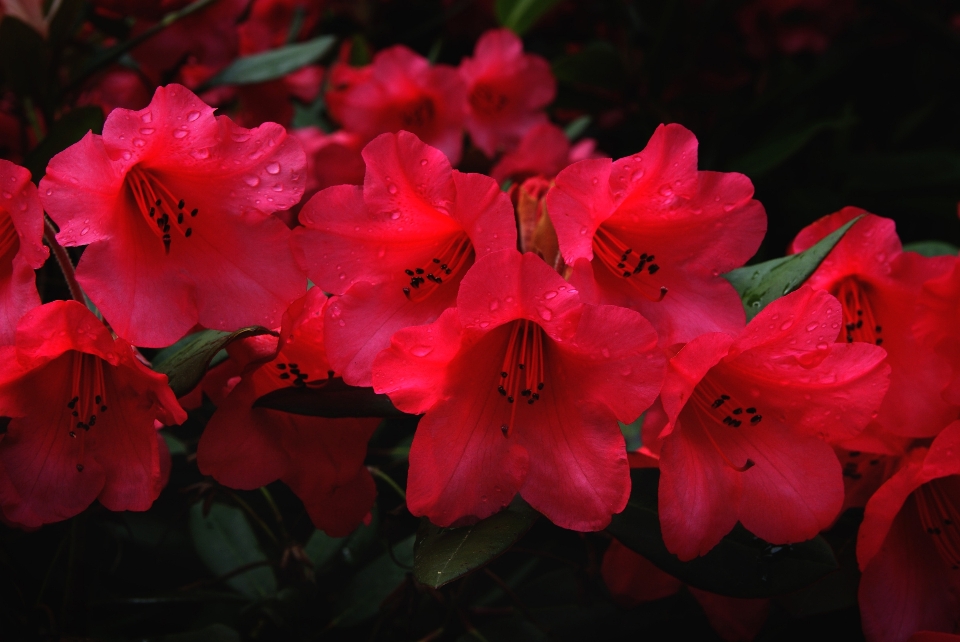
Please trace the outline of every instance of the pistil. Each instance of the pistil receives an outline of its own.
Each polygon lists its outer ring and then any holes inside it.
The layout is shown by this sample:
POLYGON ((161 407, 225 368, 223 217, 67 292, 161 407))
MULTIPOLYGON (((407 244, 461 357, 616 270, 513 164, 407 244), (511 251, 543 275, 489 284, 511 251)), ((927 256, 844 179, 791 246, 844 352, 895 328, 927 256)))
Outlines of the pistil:
POLYGON ((136 166, 127 174, 127 184, 138 209, 151 230, 158 236, 164 245, 165 253, 169 253, 174 231, 182 238, 189 238, 193 231, 189 221, 200 213, 197 208, 189 208, 185 200, 177 196, 160 180, 147 170, 136 166))
POLYGON ((526 401, 526 405, 532 405, 540 400, 540 394, 545 385, 544 378, 545 373, 544 362, 544 336, 542 328, 534 322, 524 319, 514 321, 502 364, 499 380, 498 391, 510 405, 511 414, 509 423, 502 425, 501 429, 505 437, 509 437, 515 424, 517 404, 526 401))

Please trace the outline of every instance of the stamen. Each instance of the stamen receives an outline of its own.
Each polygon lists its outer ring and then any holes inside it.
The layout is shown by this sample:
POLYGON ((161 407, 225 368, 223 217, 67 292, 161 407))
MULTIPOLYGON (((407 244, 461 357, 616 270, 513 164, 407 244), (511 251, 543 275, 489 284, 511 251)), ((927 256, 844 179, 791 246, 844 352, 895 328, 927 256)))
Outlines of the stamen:
POLYGON ((953 570, 960 570, 960 511, 956 502, 960 499, 960 476, 950 476, 929 481, 918 488, 914 493, 920 520, 924 529, 931 537, 938 553, 945 563, 953 570))
POLYGON ((496 391, 505 397, 511 411, 510 422, 500 427, 505 437, 509 437, 515 424, 517 406, 516 400, 525 400, 527 405, 532 405, 540 400, 540 393, 545 387, 544 377, 545 373, 544 360, 544 336, 542 328, 534 322, 524 319, 513 321, 496 391))
MULTIPOLYGON (((70 411, 71 416, 78 419, 83 418, 71 426, 68 434, 72 438, 77 438, 78 434, 82 437, 97 424, 98 417, 107 411, 106 398, 106 389, 103 368, 103 361, 97 356, 73 351, 71 368, 72 372, 71 399, 64 404, 70 411)), ((81 438, 77 470, 82 473, 85 448, 85 440, 81 438)))
POLYGON ((5 209, 0 208, 0 257, 5 258, 10 254, 12 257, 15 248, 19 247, 19 237, 13 223, 12 218, 5 209))
POLYGON ((404 273, 409 277, 409 287, 404 287, 403 292, 411 302, 418 302, 427 298, 443 284, 444 280, 451 280, 471 265, 475 259, 475 253, 472 243, 466 234, 461 232, 451 236, 446 244, 423 266, 404 269, 404 273))
POLYGON ((865 342, 877 345, 883 345, 882 326, 875 317, 870 297, 870 288, 854 277, 847 277, 838 284, 834 294, 841 304, 844 324, 844 332, 838 340, 850 343, 857 342, 865 342))
POLYGON ((656 302, 662 301, 669 290, 664 286, 656 286, 643 276, 651 277, 660 270, 660 266, 654 262, 656 258, 654 254, 636 253, 633 248, 628 247, 606 228, 602 225, 596 229, 593 241, 594 256, 615 274, 625 279, 637 289, 641 295, 651 301, 656 302))
POLYGON ((709 377, 705 377, 696 387, 688 402, 708 440, 720 456, 726 466, 738 472, 744 472, 755 465, 754 461, 748 458, 742 466, 736 465, 720 447, 711 431, 715 429, 723 430, 740 428, 748 415, 752 426, 762 422, 762 417, 754 406, 745 408, 729 395, 720 391, 718 386, 709 377))
MULTIPOLYGON (((182 228, 186 216, 183 211, 186 205, 185 200, 174 195, 164 182, 148 171, 136 166, 127 174, 127 185, 135 206, 143 215, 145 220, 154 222, 156 227, 149 226, 162 242, 166 254, 169 254, 173 238, 170 231, 174 230, 184 238, 189 238, 192 234, 192 228, 182 228), (175 216, 176 223, 172 223, 171 215, 174 207, 178 210, 175 216), (170 210, 164 213, 164 206, 170 210)), ((196 217, 200 210, 195 208, 190 211, 190 217, 196 217)))

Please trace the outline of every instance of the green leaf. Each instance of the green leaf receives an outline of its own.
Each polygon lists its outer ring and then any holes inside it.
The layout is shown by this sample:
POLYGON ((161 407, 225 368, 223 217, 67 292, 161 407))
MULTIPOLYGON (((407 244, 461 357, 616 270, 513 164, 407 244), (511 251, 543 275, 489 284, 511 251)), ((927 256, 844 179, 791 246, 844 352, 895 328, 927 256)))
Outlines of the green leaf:
POLYGON ((946 242, 935 240, 929 240, 927 241, 921 241, 908 244, 902 248, 906 251, 910 251, 915 252, 927 257, 941 256, 946 255, 956 256, 960 250, 955 246, 946 242))
POLYGON ((231 332, 206 330, 185 337, 172 346, 159 352, 153 360, 153 370, 167 375, 170 386, 178 398, 189 392, 201 381, 210 363, 218 352, 234 341, 253 336, 276 333, 259 326, 252 326, 231 332))
POLYGON ((576 119, 567 125, 564 132, 569 141, 574 142, 581 137, 592 122, 592 117, 589 115, 585 115, 576 119))
POLYGON ((498 22, 521 36, 533 26, 545 13, 558 4, 559 0, 496 0, 495 11, 498 22))
POLYGON ((442 528, 435 526, 424 518, 418 530, 414 556, 414 576, 417 581, 434 588, 438 588, 484 566, 503 553, 519 540, 532 526, 539 514, 518 496, 507 508, 473 525, 459 528, 442 528))
POLYGON ((627 506, 623 512, 615 516, 607 530, 627 547, 642 555, 663 570, 691 586, 718 594, 741 598, 757 598, 777 596, 801 589, 839 568, 830 546, 822 537, 792 545, 772 545, 751 534, 739 524, 707 554, 684 563, 667 550, 662 538, 657 507, 657 490, 659 471, 652 469, 635 469, 631 473, 633 487, 627 506))
POLYGON ((857 217, 825 237, 815 245, 801 253, 733 270, 724 276, 734 287, 741 296, 748 322, 767 305, 774 300, 794 291, 808 279, 851 226, 861 218, 857 217))
POLYGON ((381 603, 406 579, 410 566, 413 562, 415 536, 411 536, 393 546, 392 552, 386 552, 361 569, 345 586, 338 600, 339 614, 334 620, 335 625, 345 627, 356 625, 375 615, 379 609, 381 603))
MULTIPOLYGON (((218 576, 230 574, 241 568, 267 560, 242 510, 228 505, 213 503, 207 516, 203 516, 203 503, 196 503, 191 508, 189 518, 189 529, 198 555, 211 572, 218 576)), ((253 566, 248 570, 225 579, 226 584, 238 592, 251 599, 257 599, 274 594, 277 589, 276 580, 270 566, 253 566)))
POLYGON ((281 48, 257 54, 239 57, 231 64, 216 75, 205 84, 206 88, 222 85, 239 85, 260 83, 280 78, 316 61, 330 51, 336 40, 334 36, 324 35, 302 43, 288 45, 281 48))
POLYGON ((403 416, 404 414, 395 408, 386 395, 376 394, 372 388, 364 388, 349 386, 340 379, 329 379, 317 387, 288 387, 279 389, 262 396, 256 400, 252 406, 277 410, 300 415, 333 418, 356 417, 386 417, 403 416))

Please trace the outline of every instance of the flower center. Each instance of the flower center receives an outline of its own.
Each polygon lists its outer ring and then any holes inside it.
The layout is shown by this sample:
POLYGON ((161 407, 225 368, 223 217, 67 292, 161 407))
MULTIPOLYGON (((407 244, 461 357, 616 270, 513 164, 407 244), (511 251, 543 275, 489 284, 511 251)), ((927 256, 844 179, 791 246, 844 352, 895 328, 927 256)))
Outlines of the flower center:
POLYGON ((127 185, 138 209, 151 230, 158 236, 164 245, 165 253, 169 254, 173 230, 184 239, 191 237, 193 229, 189 225, 189 219, 197 216, 200 211, 196 208, 188 208, 185 200, 176 196, 164 184, 148 171, 136 166, 127 174, 127 185))
POLYGON ((596 230, 593 240, 593 249, 595 257, 615 274, 620 276, 633 285, 648 300, 656 302, 662 301, 668 290, 665 286, 656 286, 650 282, 650 278, 658 272, 660 267, 655 261, 655 255, 642 252, 636 252, 633 248, 629 247, 602 225, 596 230))
MULTIPOLYGON (((274 364, 276 377, 285 384, 291 385, 295 387, 305 387, 311 375, 302 371, 298 363, 294 362, 278 362, 274 364)), ((328 380, 334 376, 334 371, 331 370, 326 373, 328 380)), ((310 384, 323 382, 314 377, 310 384)))
POLYGON ((855 342, 865 342, 877 345, 882 345, 882 328, 875 316, 866 287, 853 277, 847 277, 840 282, 834 294, 841 303, 846 341, 850 343, 855 342))
POLYGON ((435 108, 433 100, 429 97, 423 96, 407 104, 400 109, 400 118, 406 129, 413 130, 422 128, 430 124, 435 119, 435 108))
POLYGON ((544 334, 542 328, 534 322, 524 319, 514 320, 501 369, 497 390, 505 398, 511 408, 510 423, 500 426, 505 437, 509 437, 515 422, 517 401, 525 399, 528 405, 534 405, 540 398, 540 393, 544 387, 544 334))
MULTIPOLYGON (((96 425, 98 417, 107 411, 105 385, 102 360, 98 356, 77 352, 73 352, 71 399, 66 404, 76 422, 69 432, 70 438, 77 438, 78 434, 83 435, 96 425)), ((79 462, 76 466, 79 472, 83 472, 84 440, 81 440, 79 462)))
POLYGON ((743 472, 754 466, 755 462, 748 458, 743 465, 739 466, 733 463, 723 451, 711 433, 711 429, 738 429, 746 422, 754 426, 760 423, 763 418, 757 407, 740 403, 718 385, 708 375, 695 388, 688 403, 696 415, 702 429, 711 444, 721 457, 726 465, 737 472, 743 472))
POLYGON ((9 261, 19 248, 19 238, 11 216, 4 208, 0 208, 0 258, 5 262, 9 261))
POLYGON ((960 570, 960 513, 956 500, 960 499, 960 476, 951 476, 932 480, 922 485, 914 492, 921 524, 926 532, 930 535, 937 551, 946 564, 953 570, 960 570))
POLYGON ((409 278, 409 287, 403 287, 403 292, 411 302, 418 302, 427 298, 446 281, 454 280, 457 275, 474 262, 475 252, 469 237, 463 232, 453 235, 435 256, 422 266, 403 270, 409 278))
POLYGON ((508 102, 508 97, 497 91, 487 83, 479 83, 474 88, 469 97, 470 104, 474 111, 487 115, 494 115, 502 111, 506 106, 508 102))

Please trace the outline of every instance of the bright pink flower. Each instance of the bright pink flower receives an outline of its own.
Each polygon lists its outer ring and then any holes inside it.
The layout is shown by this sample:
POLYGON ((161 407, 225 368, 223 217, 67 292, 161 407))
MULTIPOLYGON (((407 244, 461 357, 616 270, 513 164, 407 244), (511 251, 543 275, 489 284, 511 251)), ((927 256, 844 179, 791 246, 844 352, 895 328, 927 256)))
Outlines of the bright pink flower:
POLYGON ((494 166, 491 171, 491 176, 501 183, 509 179, 517 182, 536 176, 551 178, 555 176, 563 169, 580 158, 575 159, 571 157, 572 148, 564 131, 551 123, 543 123, 532 127, 524 134, 517 147, 504 155, 494 166))
POLYGON ((434 324, 400 330, 374 364, 373 388, 389 395, 401 411, 423 414, 411 446, 407 496, 408 509, 442 526, 486 517, 504 508, 518 492, 532 506, 561 527, 582 531, 601 530, 624 507, 629 496, 630 480, 624 442, 616 421, 633 421, 656 398, 665 365, 651 325, 637 313, 620 307, 584 305, 576 291, 537 256, 508 249, 480 258, 461 283, 456 309, 447 310, 434 324))
MULTIPOLYGON (((622 545, 619 541, 613 540, 604 555, 601 567, 601 574, 614 600, 619 604, 630 607, 676 594, 684 585, 681 581, 662 571, 645 558, 622 545)), ((770 599, 743 599, 724 596, 704 591, 688 586, 688 590, 702 607, 712 628, 722 639, 730 642, 748 641, 755 638, 766 622, 769 610, 770 599)))
POLYGON ((52 159, 40 188, 42 202, 61 230, 57 239, 66 246, 87 245, 77 270, 77 279, 119 335, 140 346, 164 346, 173 343, 196 324, 227 331, 253 323, 275 328, 288 304, 305 291, 305 280, 289 251, 289 230, 269 213, 295 205, 303 191, 305 158, 300 144, 273 122, 251 130, 240 128, 225 117, 214 118, 212 110, 182 85, 159 87, 150 105, 137 113, 117 108, 106 120, 103 136, 90 134, 52 159))
POLYGON ((556 93, 556 85, 548 61, 539 56, 524 53, 522 40, 508 29, 501 28, 485 32, 476 43, 473 57, 461 60, 458 70, 467 88, 466 127, 475 145, 491 158, 500 150, 513 150, 518 144, 522 136, 533 126, 547 121, 543 108, 553 101, 556 93))
POLYGON ((404 130, 415 134, 426 143, 441 150, 455 166, 461 157, 466 88, 455 68, 445 65, 431 65, 429 61, 404 46, 396 45, 380 52, 375 56, 367 77, 353 83, 343 95, 338 118, 345 129, 355 133, 365 140, 371 140, 379 134, 404 130))
POLYGON ((858 535, 857 555, 862 574, 859 592, 859 600, 865 636, 872 642, 902 642, 920 630, 954 632, 960 623, 960 516, 960 422, 954 421, 935 438, 928 451, 919 448, 905 462, 902 468, 877 491, 867 504, 858 535))
POLYGON ((323 313, 327 300, 320 288, 312 288, 305 297, 295 302, 285 316, 280 340, 270 337, 255 337, 242 343, 254 343, 253 353, 262 355, 265 347, 272 346, 268 357, 248 363, 239 382, 222 402, 205 429, 197 450, 198 464, 202 472, 233 488, 254 489, 281 479, 301 498, 314 524, 332 536, 344 536, 350 533, 368 513, 376 495, 375 484, 363 463, 368 442, 380 419, 324 419, 253 407, 254 401, 265 394, 282 388, 322 385, 333 373, 325 357, 323 343, 323 313))
POLYGON ((361 139, 354 134, 341 130, 328 134, 315 127, 309 127, 290 131, 302 143, 307 157, 306 183, 303 201, 307 201, 317 192, 331 186, 344 184, 363 185, 365 166, 361 151, 364 145, 361 139))
POLYGON ((373 73, 372 65, 365 65, 357 68, 349 63, 352 41, 346 41, 341 46, 337 61, 330 66, 328 74, 328 87, 324 97, 328 113, 336 122, 343 123, 347 109, 347 97, 354 86, 369 82, 373 73))
POLYGON ((707 333, 686 344, 670 362, 660 397, 668 422, 661 432, 659 502, 662 531, 668 549, 685 561, 706 553, 739 521, 752 533, 772 543, 783 544, 807 540, 832 523, 844 501, 841 468, 828 441, 854 436, 867 424, 886 391, 889 371, 883 350, 872 345, 832 343, 840 329, 840 304, 827 293, 806 287, 771 303, 736 337, 723 333, 707 333))
POLYGON ((838 298, 842 305, 845 330, 838 339, 842 341, 875 343, 886 349, 891 369, 891 386, 875 420, 883 431, 895 435, 914 437, 931 437, 957 415, 960 408, 943 400, 941 394, 950 378, 950 365, 931 348, 924 348, 915 338, 912 327, 916 318, 918 301, 923 283, 946 272, 954 262, 951 257, 925 257, 913 252, 903 252, 893 221, 869 214, 858 208, 849 207, 820 219, 800 232, 790 248, 792 253, 803 251, 837 228, 859 215, 866 215, 849 230, 807 282, 812 286, 826 290, 838 298))
POLYGON ((940 276, 925 282, 918 300, 917 318, 913 328, 916 337, 924 348, 930 349, 947 361, 951 371, 948 384, 942 392, 943 399, 952 405, 960 405, 960 258, 954 258, 952 268, 940 276))
POLYGON ((105 72, 90 83, 77 100, 77 105, 96 105, 102 108, 105 117, 116 108, 135 110, 143 109, 150 101, 150 91, 141 75, 134 70, 118 66, 105 72))
POLYGON ((14 333, 18 321, 24 313, 41 304, 37 289, 34 270, 42 266, 48 255, 48 249, 42 245, 43 227, 43 210, 29 171, 8 161, 0 159, 0 345, 13 345, 14 333))
POLYGON ((559 239, 561 253, 572 271, 570 279, 588 301, 625 306, 639 311, 654 324, 662 346, 685 342, 707 332, 738 332, 743 326, 745 315, 736 290, 720 275, 741 265, 755 253, 766 230, 766 216, 760 203, 752 198, 753 188, 749 179, 741 174, 697 171, 697 140, 690 131, 679 125, 660 125, 642 153, 615 161, 603 159, 581 161, 566 168, 556 177, 556 186, 547 197, 547 206, 559 239))
POLYGON ((155 418, 166 424, 182 422, 186 417, 163 376, 142 365, 128 342, 113 338, 110 332, 85 306, 73 301, 57 301, 33 309, 22 318, 17 329, 15 347, 4 348, 0 378, 0 416, 12 418, 0 443, 0 468, 6 475, 0 482, 0 505, 9 520, 30 527, 73 517, 97 499, 110 510, 147 510, 161 490, 162 479, 155 418))
POLYGON ((366 171, 363 187, 343 185, 329 188, 315 195, 303 208, 300 219, 303 226, 294 232, 294 250, 311 280, 326 291, 340 295, 329 307, 326 340, 330 362, 350 385, 370 386, 370 368, 377 353, 389 346, 392 334, 403 327, 430 323, 455 304, 460 281, 475 260, 493 251, 516 247, 516 230, 511 202, 491 178, 477 174, 465 174, 452 170, 447 157, 408 132, 382 135, 363 148, 366 171))

